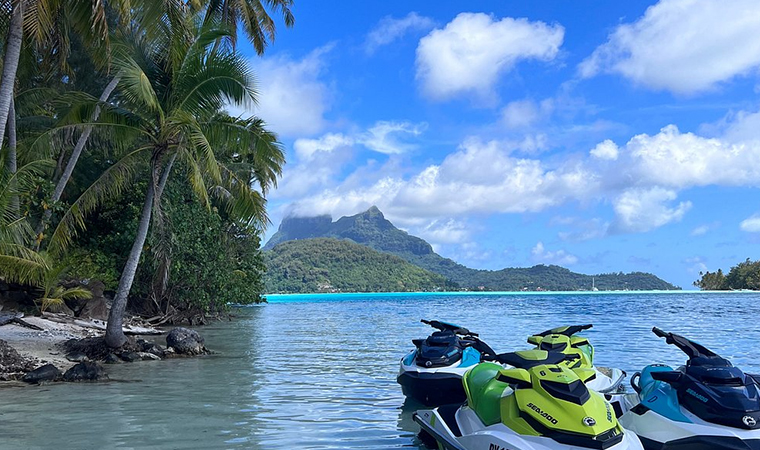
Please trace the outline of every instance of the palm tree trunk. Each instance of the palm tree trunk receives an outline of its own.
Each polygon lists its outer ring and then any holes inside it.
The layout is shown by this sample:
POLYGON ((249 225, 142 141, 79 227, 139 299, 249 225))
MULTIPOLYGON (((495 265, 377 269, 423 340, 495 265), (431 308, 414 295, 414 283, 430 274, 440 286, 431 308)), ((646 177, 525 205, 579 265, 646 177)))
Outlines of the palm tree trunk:
POLYGON ((123 317, 126 309, 128 297, 135 276, 139 261, 149 228, 155 193, 159 194, 154 200, 159 201, 176 157, 176 152, 170 159, 157 186, 155 181, 159 168, 155 168, 151 177, 138 228, 137 234, 120 279, 116 294, 109 314, 105 337, 106 344, 112 348, 118 348, 124 345, 126 337, 123 332, 123 317))
MULTIPOLYGON (((8 129, 8 170, 10 174, 15 174, 17 171, 17 139, 16 132, 15 109, 15 103, 13 99, 11 100, 7 125, 8 129)), ((19 197, 15 193, 11 198, 10 203, 10 209, 14 219, 19 217, 19 197)), ((10 187, 15 188, 15 185, 10 187)))
MULTIPOLYGON (((70 178, 92 130, 92 126, 88 126, 84 130, 79 138, 64 170, 59 180, 51 197, 51 207, 55 202, 59 201, 66 186, 70 178)), ((117 85, 121 78, 121 74, 117 74, 106 87, 99 98, 100 103, 106 102, 117 85)), ((37 229, 37 235, 43 232, 52 215, 52 208, 46 209, 37 229)), ((97 105, 94 111, 90 121, 93 122, 97 121, 100 113, 100 105, 97 105)))
POLYGON ((24 0, 17 0, 12 3, 12 9, 7 41, 3 63, 3 70, 0 79, 0 143, 3 142, 5 132, 8 121, 10 106, 13 96, 16 75, 18 67, 23 35, 23 18, 24 0))

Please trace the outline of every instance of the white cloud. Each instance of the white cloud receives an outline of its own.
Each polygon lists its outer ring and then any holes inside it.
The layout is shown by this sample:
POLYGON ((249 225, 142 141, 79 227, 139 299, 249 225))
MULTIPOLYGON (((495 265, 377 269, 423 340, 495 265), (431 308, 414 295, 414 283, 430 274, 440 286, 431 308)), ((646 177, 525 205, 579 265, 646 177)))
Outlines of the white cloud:
POLYGON ((723 139, 732 142, 752 142, 757 143, 760 139, 760 111, 752 112, 740 111, 735 114, 729 115, 725 122, 725 129, 723 132, 723 139))
POLYGON ((307 195, 315 190, 323 189, 332 185, 345 164, 352 159, 354 140, 342 134, 328 134, 318 139, 299 139, 294 142, 294 149, 297 160, 286 165, 281 179, 277 187, 270 195, 272 199, 297 197, 307 195))
POLYGON ((553 251, 547 251, 544 247, 543 243, 539 241, 531 251, 533 261, 539 263, 561 265, 561 266, 572 265, 578 262, 578 258, 574 255, 570 254, 563 250, 553 251))
POLYGON ((425 123, 415 124, 408 122, 379 121, 358 140, 365 146, 371 150, 381 153, 388 154, 398 154, 406 152, 415 148, 415 146, 401 141, 401 137, 405 135, 418 136, 428 127, 425 123))
POLYGON ((408 179, 397 177, 385 177, 368 186, 347 188, 341 186, 327 190, 301 201, 301 208, 310 208, 319 213, 331 212, 338 217, 337 210, 356 208, 352 213, 365 205, 377 204, 391 219, 413 217, 426 219, 475 213, 539 211, 572 198, 581 198, 595 191, 595 174, 586 172, 580 165, 570 165, 557 170, 546 167, 538 160, 509 156, 514 149, 496 141, 483 143, 478 140, 470 140, 461 145, 458 151, 446 157, 441 164, 428 166, 408 179))
POLYGON ((637 179, 639 183, 677 188, 712 185, 722 185, 733 186, 744 185, 757 186, 760 182, 760 146, 747 143, 732 144, 720 139, 709 139, 690 133, 682 133, 673 125, 669 125, 653 136, 645 134, 635 136, 625 145, 625 151, 629 160, 621 163, 621 170, 628 166, 628 176, 637 179))
POLYGON ((701 272, 707 272, 708 268, 704 261, 701 257, 697 256, 696 257, 686 258, 683 262, 688 265, 687 272, 691 274, 697 274, 701 272))
POLYGON ((425 31, 435 27, 435 22, 430 18, 421 16, 415 12, 410 12, 407 16, 398 19, 388 16, 380 20, 378 24, 367 36, 365 43, 365 50, 367 54, 372 54, 379 48, 383 46, 388 45, 401 38, 408 33, 418 31, 425 31))
POLYGON ((643 17, 633 23, 619 25, 610 35, 607 42, 596 49, 578 68, 582 77, 592 77, 599 73, 618 73, 638 84, 657 90, 667 90, 679 94, 692 94, 714 88, 718 83, 729 81, 735 77, 751 73, 760 67, 760 42, 757 38, 757 31, 760 27, 760 4, 755 0, 732 0, 729 4, 722 0, 660 0, 657 4, 648 8, 643 17))
POLYGON ((253 113, 265 120, 268 128, 282 136, 302 137, 317 134, 325 128, 327 122, 324 116, 330 107, 331 95, 328 85, 321 78, 325 68, 324 58, 332 48, 332 44, 315 50, 301 59, 295 60, 283 55, 271 57, 251 59, 250 63, 257 77, 258 105, 251 111, 245 111, 236 106, 230 106, 230 113, 234 115, 253 113))
POLYGON ((567 218, 561 218, 550 221, 554 224, 571 227, 574 231, 562 231, 558 233, 558 237, 564 241, 572 241, 577 242, 582 241, 586 241, 606 236, 610 224, 598 218, 589 219, 567 218))
MULTIPOLYGON (((528 153, 522 143, 510 140, 483 141, 476 138, 466 139, 456 150, 441 160, 416 168, 409 165, 410 159, 405 155, 392 154, 382 166, 367 164, 342 182, 336 181, 297 200, 300 208, 310 213, 353 214, 374 204, 381 208, 391 220, 419 230, 437 219, 439 225, 449 219, 459 220, 463 217, 480 214, 538 212, 573 202, 581 204, 610 204, 615 214, 614 220, 586 219, 564 224, 558 236, 566 241, 581 241, 600 237, 613 233, 642 233, 681 220, 692 206, 687 198, 677 201, 683 191, 700 186, 760 186, 760 142, 728 141, 723 138, 707 138, 691 133, 682 133, 674 126, 667 126, 654 135, 640 134, 619 146, 610 141, 603 141, 588 153, 560 158, 542 158, 528 153)), ((321 155, 331 141, 325 137, 298 147, 303 154, 321 155)), ((371 133, 363 132, 349 136, 356 145, 367 145, 363 140, 371 133)), ((343 142, 344 135, 332 136, 334 142, 343 142)), ((388 128, 413 129, 406 126, 388 128)))
POLYGON ((616 144, 612 141, 608 139, 600 143, 593 149, 590 152, 591 155, 596 158, 606 160, 616 160, 618 157, 618 148, 616 144))
POLYGON ((297 139, 294 144, 294 148, 298 157, 300 162, 309 161, 316 158, 321 154, 330 153, 336 149, 342 147, 354 145, 354 139, 340 133, 329 133, 318 139, 297 139))
POLYGON ((611 227, 611 231, 630 232, 645 232, 675 221, 680 221, 683 216, 691 207, 691 202, 682 202, 675 208, 669 207, 668 203, 676 199, 676 192, 657 187, 647 189, 634 188, 626 191, 617 198, 614 203, 614 210, 616 214, 616 220, 611 227))
POLYGON ((708 225, 701 225, 692 230, 690 234, 692 236, 700 236, 705 235, 709 230, 710 232, 710 226, 708 225))
MULTIPOLYGON (((361 145, 373 151, 390 155, 402 153, 416 147, 412 144, 404 142, 400 139, 405 136, 419 136, 424 130, 427 124, 415 124, 407 122, 380 121, 366 131, 348 134, 338 133, 328 133, 318 138, 311 139, 305 138, 298 139, 292 144, 296 159, 285 166, 285 170, 277 188, 269 196, 275 199, 290 198, 303 196, 320 189, 330 189, 338 183, 337 177, 342 171, 346 163, 354 157, 356 146, 361 145)), ((351 176, 343 181, 343 185, 349 185, 351 176)), ((298 214, 310 214, 299 209, 298 214)), ((372 178, 366 176, 363 181, 372 178)), ((370 166, 375 164, 370 160, 370 166)))
POLYGON ((554 108, 554 103, 551 99, 547 99, 539 103, 531 99, 525 99, 508 103, 501 111, 502 121, 508 128, 513 129, 526 128, 531 126, 536 122, 550 115, 554 108))
POLYGON ((690 233, 691 236, 701 236, 706 234, 711 231, 719 229, 721 227, 721 223, 718 221, 710 223, 701 225, 693 229, 690 233))
POLYGON ((451 218, 450 219, 434 220, 419 230, 414 234, 422 237, 429 242, 437 244, 462 244, 470 237, 470 233, 469 229, 465 223, 451 218))
POLYGON ((447 99, 462 93, 473 92, 485 99, 490 95, 501 74, 510 71, 520 60, 531 59, 549 61, 555 58, 563 41, 564 29, 561 25, 548 25, 542 22, 531 22, 526 19, 506 18, 499 20, 492 16, 481 13, 461 13, 442 29, 436 29, 420 40, 417 50, 417 78, 422 84, 423 93, 434 99, 447 99))
POLYGON ((336 218, 346 215, 352 215, 365 210, 374 205, 378 206, 389 220, 394 222, 400 217, 392 214, 389 199, 395 196, 403 183, 400 179, 393 177, 384 177, 368 186, 362 186, 355 188, 346 188, 341 185, 326 189, 316 194, 299 200, 292 207, 294 212, 301 216, 309 216, 323 214, 329 214, 336 218))
POLYGON ((760 214, 756 214, 744 220, 740 224, 740 229, 743 231, 753 233, 760 233, 760 214))

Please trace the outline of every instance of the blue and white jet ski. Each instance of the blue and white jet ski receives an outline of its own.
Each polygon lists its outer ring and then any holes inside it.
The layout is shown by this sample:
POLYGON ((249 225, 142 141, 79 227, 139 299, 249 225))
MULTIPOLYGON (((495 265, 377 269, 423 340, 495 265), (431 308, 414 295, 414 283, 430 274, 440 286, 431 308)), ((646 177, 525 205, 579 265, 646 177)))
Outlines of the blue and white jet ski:
POLYGON ((435 320, 429 321, 424 319, 420 321, 438 330, 425 339, 413 339, 415 349, 402 358, 397 382, 401 385, 404 395, 425 405, 432 406, 463 402, 466 398, 462 382, 462 377, 466 371, 482 361, 484 355, 494 355, 495 353, 490 347, 478 338, 478 334, 457 325, 435 320))
POLYGON ((637 394, 625 395, 623 402, 628 411, 620 417, 620 422, 624 427, 637 433, 647 450, 760 450, 760 376, 746 374, 727 360, 701 345, 682 336, 653 328, 653 332, 684 352, 689 358, 686 364, 677 370, 665 365, 650 365, 632 377, 631 384, 637 394))

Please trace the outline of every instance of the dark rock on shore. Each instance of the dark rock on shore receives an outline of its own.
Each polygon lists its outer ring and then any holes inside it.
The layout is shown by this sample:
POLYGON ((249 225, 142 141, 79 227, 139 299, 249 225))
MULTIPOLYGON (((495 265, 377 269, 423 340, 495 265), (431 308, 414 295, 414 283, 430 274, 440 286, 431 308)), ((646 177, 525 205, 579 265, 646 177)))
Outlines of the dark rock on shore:
POLYGON ((103 361, 107 364, 118 364, 122 362, 122 361, 117 355, 113 353, 109 353, 103 361))
POLYGON ((39 383, 49 381, 54 381, 61 376, 61 371, 56 367, 52 364, 46 364, 30 372, 23 376, 21 380, 28 383, 39 383))
POLYGON ((120 356, 126 353, 134 352, 138 352, 142 350, 141 346, 137 344, 133 338, 128 338, 127 342, 119 349, 115 351, 107 346, 103 337, 93 337, 95 338, 73 339, 65 342, 63 346, 66 352, 67 356, 82 354, 92 361, 105 361, 110 354, 115 353, 120 356))
POLYGON ((78 352, 71 352, 66 355, 66 359, 69 361, 76 362, 81 362, 86 360, 89 358, 84 353, 78 352))
POLYGON ((206 354, 210 352, 204 346, 204 339, 197 331, 181 327, 178 327, 171 330, 166 338, 167 346, 174 349, 177 354, 186 355, 197 355, 206 354))
POLYGON ((20 378, 26 373, 34 369, 35 367, 35 362, 27 358, 22 357, 14 348, 8 345, 6 341, 0 339, 0 381, 16 380, 20 378))
POLYGON ((128 362, 134 362, 142 360, 138 352, 124 352, 119 355, 119 356, 123 361, 128 362))
POLYGON ((70 368, 63 376, 63 381, 71 382, 90 381, 96 381, 109 378, 102 366, 94 362, 88 361, 83 361, 70 368))
POLYGON ((96 319, 107 321, 109 312, 109 307, 106 299, 102 297, 90 299, 82 310, 80 314, 81 317, 96 319))
MULTIPOLYGON (((138 339, 137 343, 141 348, 143 353, 148 353, 154 355, 160 359, 164 358, 166 353, 166 349, 162 346, 153 342, 138 339)), ((149 357, 146 359, 155 359, 149 357)))

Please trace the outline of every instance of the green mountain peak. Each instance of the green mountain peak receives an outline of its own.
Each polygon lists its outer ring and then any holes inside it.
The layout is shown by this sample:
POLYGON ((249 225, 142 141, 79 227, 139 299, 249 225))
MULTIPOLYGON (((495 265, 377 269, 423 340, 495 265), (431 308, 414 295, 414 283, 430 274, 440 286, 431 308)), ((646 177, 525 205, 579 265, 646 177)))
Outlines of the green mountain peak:
MULTIPOLYGON (((376 206, 353 216, 345 216, 333 222, 331 216, 325 215, 310 217, 285 217, 278 230, 262 249, 278 252, 278 244, 289 241, 319 238, 328 238, 351 241, 378 251, 395 255, 416 266, 439 275, 462 288, 477 290, 503 290, 508 291, 531 290, 587 290, 592 288, 592 276, 575 273, 563 267, 540 265, 528 268, 508 268, 496 271, 471 269, 441 256, 434 252, 431 245, 424 240, 395 227, 376 206)), ((616 273, 594 275, 595 287, 601 290, 679 289, 651 274, 635 272, 630 274, 616 273)), ((335 254, 336 245, 327 241, 319 241, 306 247, 310 252, 317 251, 320 247, 329 247, 331 256, 335 254)), ((372 264, 363 258, 357 259, 346 258, 344 265, 372 264)))

